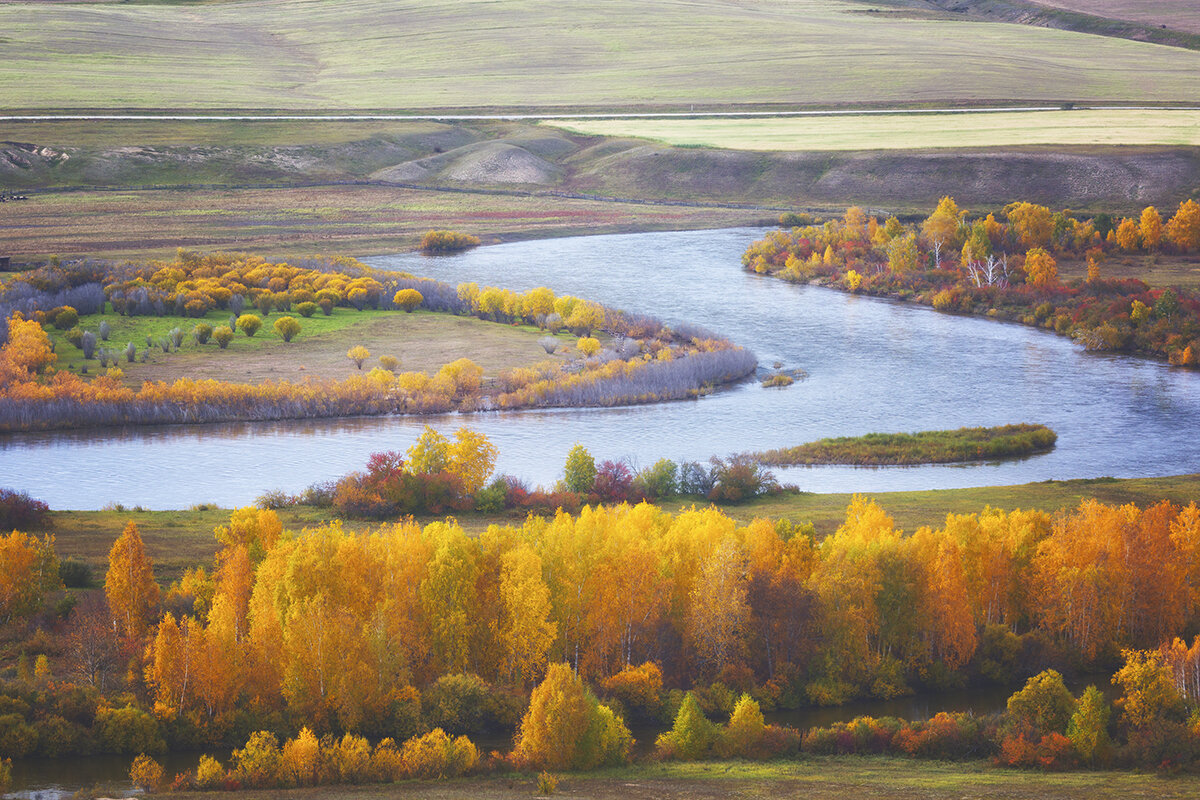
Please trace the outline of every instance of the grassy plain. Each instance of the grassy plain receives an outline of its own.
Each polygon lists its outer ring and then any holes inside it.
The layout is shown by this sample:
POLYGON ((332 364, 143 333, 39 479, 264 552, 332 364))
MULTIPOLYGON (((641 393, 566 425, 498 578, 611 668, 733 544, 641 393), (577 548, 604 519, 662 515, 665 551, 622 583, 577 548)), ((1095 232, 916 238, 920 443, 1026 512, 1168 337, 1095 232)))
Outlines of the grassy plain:
POLYGON ((448 228, 474 233, 488 242, 513 239, 650 230, 722 227, 763 222, 777 214, 709 206, 695 207, 528 196, 453 192, 371 186, 325 186, 264 189, 139 190, 83 191, 34 195, 30 200, 3 205, 4 252, 17 259, 42 257, 52 254, 114 258, 173 254, 176 248, 254 252, 265 257, 348 253, 356 255, 411 250, 426 230, 448 228))
MULTIPOLYGON (((1166 777, 1128 772, 1041 773, 1002 769, 983 762, 945 763, 882 757, 804 757, 798 760, 764 763, 729 762, 715 763, 669 763, 616 768, 562 776, 557 790, 565 797, 599 800, 647 800, 654 797, 675 800, 704 800, 726 798, 806 798, 810 800, 840 800, 850 797, 878 800, 914 800, 921 798, 1012 800, 1055 798, 1062 800, 1126 800, 1130 798, 1189 798, 1200 792, 1200 779, 1195 776, 1166 777)), ((383 785, 241 792, 248 799, 287 798, 294 800, 330 800, 406 798, 505 800, 536 796, 536 779, 523 774, 434 782, 417 781, 383 785)))
POLYGON ((850 151, 940 148, 944 149, 1044 145, 1101 146, 1175 145, 1200 146, 1200 111, 1123 109, 974 113, 839 114, 830 116, 672 119, 547 120, 543 124, 585 134, 644 138, 679 146, 701 146, 739 150, 776 151, 850 151))
MULTIPOLYGON (((201 320, 181 317, 126 317, 114 314, 82 316, 79 327, 96 332, 102 318, 111 325, 110 341, 98 343, 122 352, 119 363, 129 385, 140 386, 144 380, 172 380, 183 377, 253 383, 265 380, 345 379, 358 370, 345 354, 352 346, 363 345, 372 353, 363 370, 378 366, 379 356, 392 355, 400 360, 399 370, 431 373, 457 358, 468 357, 483 368, 485 377, 493 377, 505 369, 529 365, 551 358, 537 342, 547 333, 531 326, 510 326, 442 313, 335 309, 328 318, 319 311, 307 319, 293 312, 275 312, 265 318, 252 307, 242 312, 259 314, 264 326, 251 338, 239 331, 224 351, 212 341, 200 346, 191 337, 192 328, 201 320), (177 326, 186 334, 182 347, 167 354, 158 346, 151 348, 147 362, 128 363, 123 354, 127 342, 133 342, 140 353, 147 349, 146 336, 158 342, 177 326), (289 314, 301 324, 301 332, 287 344, 273 330, 274 321, 289 314)), ((64 331, 51 330, 59 359, 55 367, 78 372, 85 362, 93 375, 100 371, 97 360, 84 361, 80 350, 66 340, 64 331)), ((228 324, 228 311, 212 311, 203 320, 212 327, 228 324)), ((557 358, 574 346, 578 338, 564 332, 557 337, 564 343, 557 358)))
POLYGON ((686 3, 632 0, 585 4, 532 0, 442 2, 417 0, 400 8, 384 0, 337 4, 314 0, 254 0, 206 5, 56 4, 17 2, 0 5, 6 57, 0 62, 0 96, 9 109, 157 109, 616 108, 741 104, 840 104, 1017 101, 1194 101, 1200 97, 1200 53, 1111 38, 1016 25, 871 14, 862 4, 824 0, 698 0, 686 3))
MULTIPOLYGON (((1200 501, 1200 474, 1161 478, 1049 481, 1024 485, 947 490, 879 493, 870 495, 895 518, 896 524, 909 533, 924 525, 942 526, 948 513, 962 514, 979 512, 986 506, 1003 509, 1039 509, 1052 512, 1077 506, 1081 499, 1093 497, 1110 504, 1134 503, 1144 507, 1166 499, 1181 505, 1200 501)), ((209 563, 216 549, 213 527, 227 523, 230 511, 205 506, 201 509, 174 511, 150 511, 120 510, 86 511, 54 510, 51 515, 60 557, 73 556, 87 561, 102 576, 110 546, 130 519, 137 523, 161 579, 171 579, 188 566, 209 563)), ((819 538, 832 533, 844 521, 851 494, 801 494, 765 498, 742 504, 720 506, 724 512, 742 523, 758 518, 787 519, 796 523, 812 522, 819 538)), ((285 527, 296 531, 335 518, 333 510, 299 506, 278 511, 285 527)), ((490 524, 520 524, 524 518, 519 512, 496 514, 465 513, 457 518, 467 532, 481 533, 490 524)), ((693 506, 696 500, 671 500, 660 504, 670 512, 693 506)), ((372 527, 375 523, 348 521, 347 526, 356 530, 372 527)))

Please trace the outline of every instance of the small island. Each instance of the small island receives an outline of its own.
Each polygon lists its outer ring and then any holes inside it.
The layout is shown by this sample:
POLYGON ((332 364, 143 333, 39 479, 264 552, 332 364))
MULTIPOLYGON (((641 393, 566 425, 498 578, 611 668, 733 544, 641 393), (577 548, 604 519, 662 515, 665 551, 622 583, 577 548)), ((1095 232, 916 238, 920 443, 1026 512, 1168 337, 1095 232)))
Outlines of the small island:
POLYGON ((820 465, 841 464, 863 466, 886 466, 948 463, 1016 458, 1047 452, 1053 449, 1058 435, 1042 424, 1012 424, 986 428, 982 427, 912 433, 874 433, 856 437, 829 438, 793 447, 777 449, 751 454, 754 459, 765 465, 775 466, 820 465))

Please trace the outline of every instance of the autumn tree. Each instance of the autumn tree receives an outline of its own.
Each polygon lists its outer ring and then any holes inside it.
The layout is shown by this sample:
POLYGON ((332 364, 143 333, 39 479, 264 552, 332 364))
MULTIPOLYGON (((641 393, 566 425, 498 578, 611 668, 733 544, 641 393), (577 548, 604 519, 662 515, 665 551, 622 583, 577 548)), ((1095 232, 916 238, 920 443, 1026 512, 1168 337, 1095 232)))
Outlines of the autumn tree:
POLYGON ((743 655, 750 608, 747 603, 746 560, 737 542, 730 538, 720 543, 703 563, 690 594, 690 607, 688 625, 689 636, 701 662, 717 675, 726 666, 743 655))
POLYGON ((58 359, 53 351, 49 337, 38 323, 32 320, 25 320, 19 312, 13 314, 8 320, 8 338, 0 352, 0 379, 5 377, 5 366, 14 371, 7 379, 26 379, 29 374, 39 374, 58 359))
POLYGON ((614 765, 626 762, 632 739, 625 725, 607 706, 600 704, 566 663, 551 664, 543 681, 531 694, 529 708, 521 722, 514 753, 519 762, 534 768, 587 770, 604 765, 614 765))
POLYGON ((1004 211, 1022 247, 1029 248, 1043 248, 1050 245, 1054 226, 1053 214, 1047 207, 1026 202, 1016 202, 1005 207, 1004 211))
POLYGON ((660 735, 656 742, 656 749, 661 756, 684 761, 698 760, 707 756, 718 737, 718 729, 704 715, 692 692, 687 692, 677 713, 671 730, 660 735))
POLYGON ((105 581, 105 592, 110 609, 120 634, 128 641, 137 641, 144 633, 150 617, 159 602, 159 588, 154 579, 152 566, 135 523, 130 521, 109 552, 109 566, 105 581))
POLYGON ((220 349, 226 349, 229 343, 233 340, 234 336, 233 330, 228 326, 217 326, 212 333, 213 340, 216 341, 220 349))
POLYGON ((1160 247, 1164 232, 1164 226, 1161 216, 1156 207, 1148 206, 1142 212, 1139 224, 1139 234, 1143 245, 1147 250, 1156 251, 1160 247))
POLYGON ((1044 249, 1040 247, 1035 247, 1027 252, 1025 262, 1025 269, 1027 277, 1027 283, 1032 286, 1041 287, 1051 286, 1057 282, 1057 264, 1054 258, 1044 249))
POLYGON ((1122 251, 1129 253, 1133 252, 1139 249, 1140 241, 1140 232, 1138 223, 1129 218, 1124 218, 1117 226, 1114 234, 1117 245, 1122 251))
POLYGON ((944 249, 958 248, 960 239, 960 231, 966 212, 960 209, 952 197, 945 196, 939 202, 935 210, 921 225, 921 231, 924 238, 932 245, 937 242, 944 249))
POLYGON ((62 587, 59 571, 59 563, 55 550, 53 536, 47 536, 40 540, 16 530, 7 535, 0 535, 0 624, 6 624, 16 618, 27 616, 38 610, 47 594, 62 587))
POLYGON ((1080 757, 1086 763, 1094 765, 1106 759, 1111 744, 1108 733, 1108 724, 1111 713, 1109 703, 1100 690, 1093 685, 1089 685, 1079 699, 1076 710, 1072 716, 1067 728, 1067 736, 1071 741, 1080 757))
POLYGON ((408 471, 414 474, 432 474, 444 471, 449 467, 451 455, 451 446, 449 440, 430 425, 426 425, 414 444, 405 453, 405 466, 408 471))
POLYGON ((500 590, 503 607, 503 625, 502 638, 506 652, 507 670, 511 681, 519 676, 524 681, 532 680, 546 662, 547 654, 556 634, 556 624, 549 619, 551 609, 549 589, 542 576, 542 562, 535 551, 526 546, 506 552, 503 557, 500 590))
POLYGON ((498 454, 498 450, 484 434, 462 427, 455 432, 455 441, 448 445, 446 456, 446 469, 460 478, 467 493, 475 494, 485 486, 494 469, 498 454))
POLYGON ((1062 677, 1056 670, 1045 670, 1027 681, 1024 687, 1009 698, 1007 708, 1010 720, 1019 725, 1026 726, 1039 736, 1048 733, 1065 733, 1069 722, 1076 711, 1076 701, 1064 684, 1062 677))
POLYGON ((1180 252, 1189 252, 1195 250, 1200 250, 1200 203, 1190 199, 1181 203, 1176 213, 1167 224, 1166 233, 1167 237, 1180 252))

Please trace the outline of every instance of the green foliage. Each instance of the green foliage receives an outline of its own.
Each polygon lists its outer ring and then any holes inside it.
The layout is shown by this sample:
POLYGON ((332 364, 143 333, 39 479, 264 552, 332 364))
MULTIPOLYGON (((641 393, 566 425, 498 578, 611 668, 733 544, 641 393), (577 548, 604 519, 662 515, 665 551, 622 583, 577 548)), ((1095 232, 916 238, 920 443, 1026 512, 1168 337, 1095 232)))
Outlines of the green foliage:
POLYGON ((99 747, 102 752, 126 754, 149 753, 160 753, 166 751, 166 744, 161 735, 159 726, 155 717, 133 706, 126 706, 118 709, 101 709, 97 711, 93 730, 99 747))
POLYGON ((766 724, 758 703, 747 694, 743 694, 737 704, 728 724, 720 733, 717 743, 717 752, 726 758, 731 757, 750 758, 757 753, 766 731, 766 724))
POLYGON ((1076 709, 1076 701, 1065 685, 1061 675, 1056 670, 1045 670, 1027 681, 1025 687, 1012 695, 1007 702, 1008 715, 1012 724, 1028 728, 1040 735, 1053 732, 1063 734, 1076 709))
POLYGON ((490 688, 478 675, 458 673, 443 675, 426 690, 421 700, 427 724, 431 727, 440 728, 452 734, 478 734, 486 729, 486 710, 489 702, 490 688))
POLYGON ((76 310, 70 306, 64 306, 54 315, 53 320, 54 327, 64 331, 69 330, 77 326, 79 321, 79 316, 76 310))
POLYGON ((27 723, 22 715, 14 713, 0 715, 0 752, 15 758, 22 758, 34 752, 38 744, 37 733, 34 728, 27 723))
POLYGON ((672 730, 660 735, 656 741, 656 750, 662 758, 687 761, 697 760, 707 757, 718 736, 717 727, 706 718, 693 694, 688 692, 675 718, 672 730))
POLYGON ((313 316, 318 309, 317 303, 310 301, 305 301, 296 305, 296 310, 303 318, 309 318, 313 316))
POLYGON ((569 451, 564 467, 565 477, 565 484, 568 491, 584 494, 588 493, 592 490, 596 476, 596 469, 595 462, 589 451, 580 444, 576 443, 569 451))
POLYGON ((1106 761, 1111 747, 1107 729, 1111 711, 1109 705, 1102 692, 1094 686, 1089 686, 1079 698, 1077 709, 1072 716, 1067 729, 1067 736, 1074 746, 1080 758, 1085 762, 1092 765, 1106 761))
POLYGON ((1151 651, 1125 650, 1123 654, 1125 658, 1125 665, 1113 676, 1113 683, 1122 686, 1123 694, 1118 703, 1122 710, 1124 720, 1134 728, 1151 727, 1163 721, 1181 722, 1186 712, 1186 704, 1175 685, 1169 668, 1164 665, 1159 653, 1151 651))
POLYGON ((654 499, 675 496, 678 492, 678 467, 674 461, 663 457, 649 467, 639 471, 635 477, 634 487, 649 499, 654 499))

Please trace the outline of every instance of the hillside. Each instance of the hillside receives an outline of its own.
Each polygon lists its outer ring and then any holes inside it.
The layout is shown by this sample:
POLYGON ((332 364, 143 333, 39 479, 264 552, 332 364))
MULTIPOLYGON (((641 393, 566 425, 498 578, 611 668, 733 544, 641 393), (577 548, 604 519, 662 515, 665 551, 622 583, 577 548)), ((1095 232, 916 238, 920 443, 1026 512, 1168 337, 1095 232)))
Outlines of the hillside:
POLYGON ((1131 101, 1193 102, 1200 99, 1200 52, 1060 30, 925 15, 879 14, 859 3, 818 0, 698 0, 689 4, 644 0, 615 0, 602 4, 562 4, 547 0, 439 2, 418 0, 401 8, 381 0, 344 3, 325 0, 253 0, 218 4, 56 4, 17 2, 0 5, 6 52, 0 64, 0 94, 7 109, 100 108, 141 109, 371 109, 721 106, 732 104, 909 104, 994 102, 1131 101))

